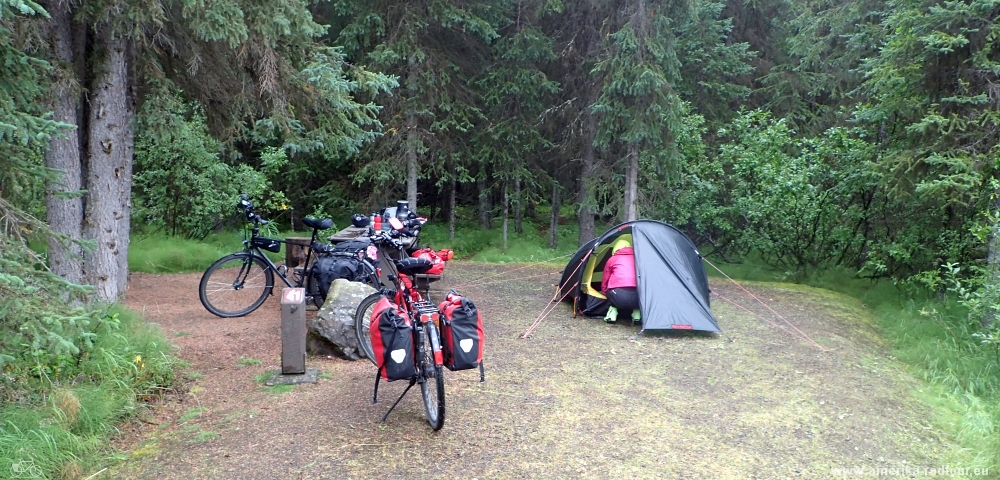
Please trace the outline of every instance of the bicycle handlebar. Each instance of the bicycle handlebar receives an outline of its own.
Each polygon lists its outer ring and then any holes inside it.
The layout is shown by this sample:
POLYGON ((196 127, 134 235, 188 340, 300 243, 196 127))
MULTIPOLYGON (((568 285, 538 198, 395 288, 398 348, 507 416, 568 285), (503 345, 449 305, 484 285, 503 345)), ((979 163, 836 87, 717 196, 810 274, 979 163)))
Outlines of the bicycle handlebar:
POLYGON ((249 200, 247 194, 241 194, 240 197, 239 207, 244 210, 244 215, 247 219, 247 220, 256 224, 267 225, 268 221, 253 211, 253 204, 249 200))
POLYGON ((369 237, 375 243, 387 243, 391 245, 396 248, 402 248, 402 243, 397 239, 392 237, 388 232, 380 231, 381 232, 376 232, 369 237))

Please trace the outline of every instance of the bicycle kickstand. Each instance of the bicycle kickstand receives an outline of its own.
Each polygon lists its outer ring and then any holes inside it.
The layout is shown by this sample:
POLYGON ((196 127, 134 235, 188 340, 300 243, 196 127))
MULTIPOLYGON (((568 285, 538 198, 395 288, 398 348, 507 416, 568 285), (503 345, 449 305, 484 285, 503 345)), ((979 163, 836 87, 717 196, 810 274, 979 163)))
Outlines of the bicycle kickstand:
POLYGON ((409 384, 399 397, 386 413, 381 420, 382 423, 384 423, 391 412, 398 404, 412 386, 414 386, 417 382, 417 378, 411 379, 409 384))

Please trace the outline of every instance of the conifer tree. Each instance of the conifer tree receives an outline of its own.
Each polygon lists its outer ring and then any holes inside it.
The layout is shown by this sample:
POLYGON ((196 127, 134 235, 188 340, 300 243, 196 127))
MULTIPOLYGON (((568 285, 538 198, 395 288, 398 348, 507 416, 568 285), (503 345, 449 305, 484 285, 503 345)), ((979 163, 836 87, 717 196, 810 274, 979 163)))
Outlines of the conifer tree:
POLYGON ((465 138, 483 117, 473 80, 480 66, 477 60, 488 57, 488 44, 498 36, 493 27, 494 1, 453 2, 448 0, 420 0, 414 1, 380 0, 375 1, 341 0, 334 5, 346 22, 337 39, 354 62, 394 75, 399 79, 400 87, 391 99, 387 99, 384 112, 385 134, 367 153, 367 161, 357 170, 356 180, 373 184, 381 203, 389 199, 383 197, 399 183, 406 184, 405 197, 414 211, 418 206, 418 180, 446 170, 467 169, 473 164, 470 147, 465 138))

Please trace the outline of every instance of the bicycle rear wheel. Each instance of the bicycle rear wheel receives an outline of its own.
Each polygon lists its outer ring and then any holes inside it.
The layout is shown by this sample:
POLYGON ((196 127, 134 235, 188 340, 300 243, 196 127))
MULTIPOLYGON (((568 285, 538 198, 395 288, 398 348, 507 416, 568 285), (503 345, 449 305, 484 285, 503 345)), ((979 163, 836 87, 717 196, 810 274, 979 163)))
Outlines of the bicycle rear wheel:
POLYGON ((421 364, 422 368, 420 387, 428 421, 433 430, 437 431, 443 427, 445 416, 445 398, 443 368, 439 365, 435 365, 433 355, 433 349, 430 335, 437 335, 437 331, 432 324, 424 327, 421 364))
POLYGON ((374 356, 369 330, 371 315, 377 302, 382 298, 381 292, 375 292, 361 301, 355 315, 355 328, 359 349, 373 364, 377 365, 374 356))
POLYGON ((202 278, 199 287, 199 296, 202 304, 210 312, 223 318, 239 317, 249 314, 261 306, 272 291, 274 279, 273 273, 263 259, 245 252, 232 254, 219 259, 208 268, 202 278))

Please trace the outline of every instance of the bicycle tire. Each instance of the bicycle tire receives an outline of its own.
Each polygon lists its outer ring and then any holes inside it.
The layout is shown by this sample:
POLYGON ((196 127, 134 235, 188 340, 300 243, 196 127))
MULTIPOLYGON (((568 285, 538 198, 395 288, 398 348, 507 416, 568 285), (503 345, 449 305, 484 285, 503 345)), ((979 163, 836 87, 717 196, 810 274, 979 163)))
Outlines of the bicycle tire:
POLYGON ((210 266, 203 275, 199 285, 199 296, 202 304, 209 312, 224 318, 230 318, 244 316, 254 311, 262 305, 273 289, 274 275, 265 261, 253 254, 242 252, 222 257, 210 266))
POLYGON ((422 352, 422 356, 418 361, 422 371, 420 373, 421 378, 420 387, 428 422, 434 431, 440 430, 443 426, 445 417, 445 399, 443 367, 434 363, 431 335, 437 335, 436 330, 432 325, 424 326, 422 352))
POLYGON ((375 305, 382 297, 381 292, 375 292, 361 301, 355 314, 355 327, 359 350, 363 355, 371 361, 373 365, 377 365, 374 355, 374 351, 371 342, 369 330, 371 315, 375 305))

